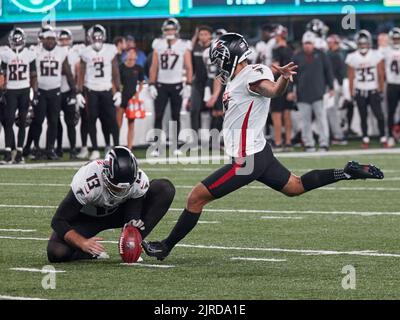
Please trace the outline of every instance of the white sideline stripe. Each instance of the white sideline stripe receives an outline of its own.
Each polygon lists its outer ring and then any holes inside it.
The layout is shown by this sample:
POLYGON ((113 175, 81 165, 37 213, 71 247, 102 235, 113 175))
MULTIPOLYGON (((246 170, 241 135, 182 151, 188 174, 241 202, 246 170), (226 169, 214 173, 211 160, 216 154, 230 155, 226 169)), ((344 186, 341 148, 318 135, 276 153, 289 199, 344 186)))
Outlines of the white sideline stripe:
POLYGON ((15 232, 30 233, 35 232, 38 230, 30 229, 0 229, 0 232, 15 232))
POLYGON ((175 266, 173 265, 160 265, 152 264, 134 263, 120 263, 120 265, 129 266, 138 266, 142 267, 157 268, 175 268, 175 266))
MULTIPOLYGON (((400 188, 392 187, 324 187, 316 190, 319 191, 324 190, 331 191, 389 191, 400 191, 400 188)), ((70 187, 70 184, 59 184, 37 183, 11 183, 0 182, 0 186, 25 186, 30 187, 34 186, 51 187, 70 187)), ((242 188, 246 189, 263 190, 273 191, 273 190, 265 186, 245 186, 242 188)), ((184 185, 178 185, 174 188, 183 189, 192 189, 194 186, 184 185)), ((400 181, 400 177, 395 178, 387 178, 383 181, 400 181)), ((376 181, 383 182, 381 180, 368 180, 372 182, 378 182, 376 181)))
POLYGON ((282 259, 266 258, 254 258, 236 257, 232 257, 231 260, 249 261, 256 261, 273 262, 283 262, 287 261, 286 259, 282 259))
MULTIPOLYGON (((287 210, 268 210, 234 209, 204 209, 203 212, 228 213, 255 213, 278 214, 315 214, 348 215, 373 216, 388 215, 399 216, 400 212, 386 212, 364 211, 325 211, 307 210, 303 211, 287 210)), ((49 209, 54 209, 58 206, 43 206, 21 205, 8 205, 0 204, 0 208, 34 208, 38 209, 42 208, 49 209)), ((170 208, 169 211, 181 212, 183 208, 170 208)))
MULTIPOLYGON (((196 223, 201 224, 219 224, 222 222, 218 221, 202 221, 200 220, 196 223)), ((178 222, 177 221, 176 219, 175 221, 171 221, 174 223, 178 222)))
MULTIPOLYGON (((296 249, 269 248, 245 247, 235 247, 215 246, 213 245, 209 246, 203 245, 181 244, 177 244, 177 247, 190 248, 206 249, 227 250, 254 251, 276 252, 287 253, 299 253, 303 255, 317 254, 318 255, 348 255, 382 257, 399 257, 400 259, 400 254, 394 253, 379 253, 375 250, 363 250, 347 251, 325 250, 296 249)), ((0 239, 28 240, 48 241, 48 238, 42 238, 20 237, 10 237, 0 236, 0 239)), ((102 243, 108 243, 117 244, 119 241, 113 241, 109 240, 107 241, 99 241, 102 243)))
POLYGON ((0 300, 46 300, 48 299, 36 298, 24 297, 12 296, 4 295, 0 295, 0 300))
MULTIPOLYGON (((281 158, 295 158, 330 157, 361 155, 387 155, 400 154, 400 148, 388 149, 384 149, 374 148, 376 149, 360 150, 347 150, 341 151, 319 152, 297 152, 276 154, 276 157, 281 158)), ((168 164, 173 161, 177 162, 178 159, 180 164, 187 163, 213 161, 229 160, 229 156, 222 156, 218 155, 219 156, 182 157, 176 158, 160 158, 138 159, 140 165, 145 164, 168 164)), ((84 161, 80 162, 60 162, 54 163, 50 162, 46 163, 24 164, 18 165, 1 165, 0 168, 9 169, 19 169, 42 168, 52 168, 75 167, 84 165, 88 161, 84 161)))
POLYGON ((315 254, 322 255, 357 255, 362 256, 385 257, 396 257, 400 258, 400 254, 388 253, 379 253, 376 251, 367 250, 359 251, 347 251, 325 250, 319 250, 297 249, 268 248, 241 247, 231 247, 217 246, 195 245, 177 244, 178 247, 195 248, 204 249, 227 250, 253 251, 277 252, 286 253, 299 253, 303 255, 315 254))
POLYGON ((262 216, 261 219, 287 219, 300 220, 304 218, 302 217, 295 217, 287 216, 289 217, 279 216, 262 216))
POLYGON ((10 270, 17 271, 26 272, 30 272, 47 273, 64 273, 67 271, 61 270, 45 270, 33 268, 10 268, 10 270))

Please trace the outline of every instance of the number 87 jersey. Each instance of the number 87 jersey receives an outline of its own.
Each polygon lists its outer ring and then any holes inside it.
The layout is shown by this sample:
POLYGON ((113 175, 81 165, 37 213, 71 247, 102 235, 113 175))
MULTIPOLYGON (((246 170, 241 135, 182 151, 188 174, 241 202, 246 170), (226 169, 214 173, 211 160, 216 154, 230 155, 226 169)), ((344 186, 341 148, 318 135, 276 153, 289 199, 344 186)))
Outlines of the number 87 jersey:
POLYGON ((99 51, 94 50, 92 46, 88 46, 82 50, 81 55, 81 59, 86 65, 85 83, 85 87, 91 90, 96 91, 108 91, 112 89, 112 67, 113 61, 117 53, 117 49, 115 45, 109 44, 104 44, 101 50, 99 51))
POLYGON ((167 39, 162 38, 154 39, 152 46, 153 50, 157 53, 158 59, 158 71, 157 82, 164 84, 173 84, 182 83, 183 79, 184 61, 184 56, 187 50, 191 50, 190 49, 189 43, 181 39, 177 39, 174 43, 169 43, 167 39))

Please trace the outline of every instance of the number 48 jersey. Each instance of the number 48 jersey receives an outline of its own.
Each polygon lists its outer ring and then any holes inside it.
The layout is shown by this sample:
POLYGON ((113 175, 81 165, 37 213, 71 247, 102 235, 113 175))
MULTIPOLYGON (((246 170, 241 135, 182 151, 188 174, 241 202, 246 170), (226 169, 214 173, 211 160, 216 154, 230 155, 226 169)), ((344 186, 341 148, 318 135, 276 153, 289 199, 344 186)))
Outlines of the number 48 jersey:
POLYGON ((157 82, 164 84, 173 84, 182 83, 183 79, 184 61, 184 56, 187 50, 190 50, 190 46, 187 41, 181 39, 177 39, 175 43, 171 44, 165 39, 160 38, 154 40, 152 46, 153 50, 158 53, 158 73, 157 82))
POLYGON ((46 90, 52 90, 60 88, 62 83, 62 74, 63 64, 68 54, 68 50, 64 47, 56 46, 53 50, 49 51, 44 48, 38 46, 36 49, 36 65, 38 77, 38 85, 39 89, 46 90))
POLYGON ((30 87, 30 77, 31 67, 35 68, 34 62, 36 56, 34 52, 25 48, 21 52, 17 52, 8 47, 3 51, 1 52, 0 57, 2 64, 2 68, 7 73, 6 80, 6 87, 11 90, 18 89, 25 89, 30 87))
POLYGON ((99 51, 94 50, 91 46, 87 46, 81 53, 81 57, 82 61, 86 63, 85 86, 89 89, 95 91, 108 91, 112 89, 112 64, 115 57, 117 53, 117 49, 115 45, 109 44, 104 44, 102 49, 99 51))
POLYGON ((121 199, 112 197, 104 184, 102 175, 103 167, 103 161, 100 160, 91 162, 79 169, 73 178, 71 185, 72 190, 78 202, 85 206, 88 205, 98 208, 105 209, 106 214, 110 214, 114 212, 116 208, 129 199, 136 199, 145 195, 149 187, 149 180, 146 174, 142 170, 138 170, 138 177, 127 196, 121 199))
POLYGON ((391 47, 387 47, 381 51, 384 57, 385 61, 386 76, 388 84, 394 84, 399 85, 400 83, 400 49, 395 49, 391 47))
POLYGON ((376 90, 379 88, 378 81, 378 65, 383 59, 383 55, 379 51, 370 49, 366 55, 362 55, 358 50, 348 55, 345 62, 349 66, 356 70, 355 71, 356 82, 354 87, 359 90, 363 90, 367 91, 372 90, 376 90))

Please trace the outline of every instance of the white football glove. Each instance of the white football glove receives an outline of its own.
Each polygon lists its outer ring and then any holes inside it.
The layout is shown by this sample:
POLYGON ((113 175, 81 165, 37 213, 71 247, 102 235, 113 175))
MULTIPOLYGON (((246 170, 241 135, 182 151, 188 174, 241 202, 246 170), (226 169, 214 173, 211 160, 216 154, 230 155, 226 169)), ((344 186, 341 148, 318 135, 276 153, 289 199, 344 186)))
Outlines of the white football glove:
POLYGON ((130 225, 139 229, 143 231, 144 230, 145 230, 144 222, 140 219, 136 220, 137 219, 133 219, 131 220, 127 223, 125 224, 124 228, 130 225))
POLYGON ((76 96, 76 105, 80 108, 84 109, 86 104, 86 100, 84 96, 80 93, 79 92, 76 96))
POLYGON ((158 94, 158 91, 155 85, 153 84, 152 83, 149 87, 149 94, 150 96, 153 100, 157 98, 158 94))
POLYGON ((114 105, 116 107, 120 107, 122 103, 122 96, 121 92, 116 92, 113 97, 114 105))
POLYGON ((183 99, 189 99, 191 97, 192 87, 192 86, 187 84, 187 85, 184 86, 180 93, 180 95, 181 95, 183 99))

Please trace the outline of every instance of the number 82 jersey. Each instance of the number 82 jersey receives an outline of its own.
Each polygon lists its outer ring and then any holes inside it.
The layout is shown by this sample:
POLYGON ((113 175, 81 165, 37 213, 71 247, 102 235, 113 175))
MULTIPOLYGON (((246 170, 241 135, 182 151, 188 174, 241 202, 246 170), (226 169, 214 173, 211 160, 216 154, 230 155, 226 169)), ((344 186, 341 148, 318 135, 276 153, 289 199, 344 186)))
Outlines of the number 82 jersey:
POLYGON ((8 47, 0 54, 0 58, 2 62, 2 68, 6 72, 7 76, 7 89, 14 90, 21 89, 25 89, 30 87, 30 74, 32 70, 37 68, 34 62, 36 56, 34 52, 25 48, 20 52, 16 52, 8 47))

